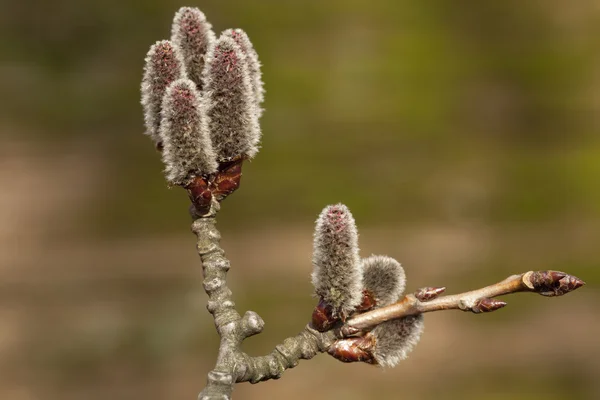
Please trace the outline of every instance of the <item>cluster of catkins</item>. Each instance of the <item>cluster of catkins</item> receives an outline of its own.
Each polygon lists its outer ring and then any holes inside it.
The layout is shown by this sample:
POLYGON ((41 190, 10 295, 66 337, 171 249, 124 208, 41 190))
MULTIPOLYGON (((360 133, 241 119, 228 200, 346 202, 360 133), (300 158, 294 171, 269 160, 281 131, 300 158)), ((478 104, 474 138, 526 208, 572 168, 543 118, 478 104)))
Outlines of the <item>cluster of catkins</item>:
MULTIPOLYGON (((312 280, 319 303, 313 313, 312 324, 315 329, 326 332, 353 315, 391 304, 399 300, 405 289, 406 279, 402 266, 392 257, 373 255, 363 259, 359 258, 358 235, 354 219, 348 208, 341 204, 327 206, 317 219, 314 237, 313 266, 312 280)), ((329 354, 342 361, 349 362, 360 361, 387 367, 393 367, 406 358, 419 339, 423 329, 423 316, 420 314, 384 322, 369 332, 336 341, 329 350, 329 354)))
POLYGON ((258 56, 244 31, 237 29, 226 30, 217 39, 202 12, 196 8, 183 7, 176 14, 173 22, 171 40, 158 41, 150 49, 146 58, 141 90, 146 129, 146 133, 162 153, 166 178, 169 184, 187 188, 193 201, 208 205, 212 196, 223 197, 238 186, 242 160, 251 158, 257 153, 260 136, 259 119, 262 113, 261 105, 264 95, 258 56))
MULTIPOLYGON (((239 186, 242 161, 256 156, 260 136, 259 120, 264 93, 258 56, 247 36, 241 29, 226 30, 217 39, 202 12, 196 8, 183 7, 176 14, 173 22, 171 40, 158 41, 150 49, 146 58, 141 90, 147 134, 162 153, 166 178, 169 185, 186 187, 197 212, 206 214, 213 198, 220 201, 239 186)), ((332 329, 352 315, 390 304, 398 300, 405 288, 405 274, 397 260, 384 256, 373 256, 363 259, 359 258, 356 225, 350 212, 343 204, 326 207, 318 219, 315 233, 312 281, 320 301, 313 314, 312 326, 321 331, 332 329)), ((406 357, 418 340, 423 328, 423 321, 420 315, 384 322, 369 332, 336 341, 329 350, 330 354, 343 361, 361 361, 384 366, 393 366, 406 357)))

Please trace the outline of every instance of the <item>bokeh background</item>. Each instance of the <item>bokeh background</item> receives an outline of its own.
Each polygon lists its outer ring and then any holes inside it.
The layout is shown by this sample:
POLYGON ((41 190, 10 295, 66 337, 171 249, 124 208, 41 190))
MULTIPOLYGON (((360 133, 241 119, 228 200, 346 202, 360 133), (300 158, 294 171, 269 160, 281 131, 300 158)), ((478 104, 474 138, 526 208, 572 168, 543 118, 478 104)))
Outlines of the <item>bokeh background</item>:
POLYGON ((245 171, 241 189, 224 203, 220 219, 224 247, 232 262, 230 281, 239 310, 257 310, 267 322, 264 333, 245 342, 247 352, 262 355, 306 324, 315 303, 309 283, 313 222, 324 205, 342 201, 352 209, 361 233, 361 254, 388 254, 400 260, 407 271, 410 290, 429 285, 447 286, 452 293, 496 282, 510 274, 535 269, 563 269, 588 281, 584 288, 559 300, 524 294, 509 297, 506 309, 483 317, 454 311, 427 315, 425 336, 410 358, 393 370, 343 364, 323 355, 286 372, 283 379, 254 385, 239 384, 234 391, 237 399, 585 399, 600 399, 600 112, 600 2, 592 0, 500 1, 247 1, 148 1, 2 0, 0 22, 0 398, 8 400, 133 399, 195 399, 215 359, 218 340, 209 314, 183 190, 165 188, 159 157, 144 132, 138 91, 144 55, 154 41, 169 37, 172 14, 183 4, 201 7, 218 32, 233 26, 247 30, 261 57, 267 92, 263 129, 263 149, 245 171))

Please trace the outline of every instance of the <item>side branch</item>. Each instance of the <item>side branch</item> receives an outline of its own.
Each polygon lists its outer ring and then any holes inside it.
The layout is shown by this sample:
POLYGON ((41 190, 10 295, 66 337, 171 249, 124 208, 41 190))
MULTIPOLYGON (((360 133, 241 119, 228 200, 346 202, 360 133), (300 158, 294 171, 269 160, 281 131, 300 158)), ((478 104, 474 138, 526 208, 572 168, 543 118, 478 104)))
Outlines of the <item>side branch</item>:
POLYGON ((244 353, 243 356, 246 367, 243 372, 237 378, 237 382, 243 382, 247 381, 254 384, 263 381, 273 379, 279 379, 285 370, 296 367, 301 359, 308 360, 320 353, 328 351, 328 350, 337 338, 333 331, 323 332, 319 332, 307 325, 304 330, 294 337, 287 338, 268 355, 264 356, 252 357, 244 353))
POLYGON ((586 283, 574 276, 558 271, 530 271, 519 275, 513 275, 498 283, 479 289, 459 294, 437 297, 439 293, 443 292, 445 288, 425 288, 406 296, 396 303, 357 315, 351 318, 342 326, 340 331, 343 336, 352 335, 360 331, 367 331, 384 322, 390 320, 435 311, 456 309, 478 313, 494 311, 505 306, 505 302, 492 298, 512 293, 523 292, 534 292, 546 296, 561 296, 582 286, 586 283))

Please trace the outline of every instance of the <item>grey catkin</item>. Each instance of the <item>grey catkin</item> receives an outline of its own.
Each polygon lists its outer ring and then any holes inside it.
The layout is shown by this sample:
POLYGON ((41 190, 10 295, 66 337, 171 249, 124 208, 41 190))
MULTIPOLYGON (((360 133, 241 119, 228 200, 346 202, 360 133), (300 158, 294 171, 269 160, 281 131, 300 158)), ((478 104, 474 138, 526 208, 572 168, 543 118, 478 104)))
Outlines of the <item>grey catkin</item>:
POLYGON ((404 291, 406 283, 406 278, 404 270, 398 261, 388 256, 373 255, 362 260, 363 270, 363 282, 364 288, 372 294, 378 306, 382 306, 390 304, 397 301, 404 291))
POLYGON ((225 162, 239 157, 250 158, 254 157, 257 152, 261 133, 255 108, 255 102, 245 54, 234 40, 222 35, 208 51, 203 74, 204 85, 203 90, 202 107, 206 117, 203 121, 203 129, 211 139, 219 162, 225 162))
POLYGON ((141 87, 141 102, 144 112, 144 116, 146 132, 157 145, 160 141, 159 132, 160 127, 162 99, 169 84, 178 79, 185 77, 185 72, 183 66, 183 61, 178 49, 168 40, 163 40, 152 45, 145 59, 145 63, 143 77, 141 87))
POLYGON ((333 307, 334 312, 344 316, 350 314, 362 301, 362 268, 359 257, 358 236, 355 221, 349 209, 344 204, 337 204, 326 207, 318 217, 314 234, 312 282, 315 288, 316 295, 320 297, 333 307))
MULTIPOLYGON (((423 314, 415 316, 410 316, 381 323, 368 334, 375 338, 375 343, 372 353, 377 364, 383 367, 393 367, 406 358, 419 341, 424 325, 423 314)), ((404 291, 406 284, 406 275, 400 263, 388 256, 373 256, 363 259, 363 276, 365 289, 372 293, 377 303, 376 308, 388 305, 399 300, 404 291)))
POLYGON ((423 314, 413 316, 409 316, 402 318, 385 322, 377 326, 370 334, 374 336, 376 341, 373 351, 373 355, 378 365, 385 367, 394 367, 401 361, 407 358, 409 354, 417 344, 423 331, 424 325, 423 314))
POLYGON ((255 111, 259 117, 262 115, 262 110, 261 105, 264 100, 264 84, 262 80, 261 66, 258 55, 245 31, 241 29, 228 29, 222 33, 223 36, 232 38, 240 47, 246 56, 246 58, 250 80, 252 87, 253 96, 255 101, 255 111))
POLYGON ((187 185, 193 177, 213 173, 217 170, 216 156, 213 150, 210 139, 202 132, 201 127, 202 114, 200 108, 200 95, 194 82, 189 79, 181 79, 174 82, 168 87, 163 100, 163 117, 160 132, 160 138, 163 144, 163 161, 165 165, 165 175, 168 182, 172 185, 187 185))
POLYGON ((198 8, 190 7, 182 7, 176 12, 172 26, 171 39, 174 45, 180 49, 187 74, 190 79, 194 81, 198 88, 202 90, 202 72, 204 68, 205 60, 208 49, 215 42, 216 38, 211 25, 207 20, 205 16, 198 8))

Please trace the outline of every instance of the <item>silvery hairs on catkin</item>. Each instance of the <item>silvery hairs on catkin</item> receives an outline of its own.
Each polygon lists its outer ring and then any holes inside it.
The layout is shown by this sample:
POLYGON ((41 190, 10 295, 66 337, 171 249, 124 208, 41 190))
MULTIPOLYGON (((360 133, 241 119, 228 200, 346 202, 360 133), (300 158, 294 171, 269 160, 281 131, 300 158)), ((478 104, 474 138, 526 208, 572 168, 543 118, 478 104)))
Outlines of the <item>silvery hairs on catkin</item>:
MULTIPOLYGON (((384 367, 393 367, 406 358, 418 342, 424 326, 423 315, 410 316, 381 323, 368 334, 375 339, 372 354, 377 364, 384 367)), ((406 275, 400 264, 393 258, 386 256, 371 256, 363 260, 364 276, 364 285, 366 290, 371 292, 377 303, 376 308, 397 302, 404 292, 406 282, 406 275)))
POLYGON ((222 36, 209 48, 203 73, 203 88, 202 107, 207 116, 203 120, 202 124, 204 132, 211 138, 218 162, 226 162, 239 157, 252 158, 258 151, 258 145, 261 135, 251 81, 246 60, 246 55, 231 37, 222 36))
POLYGON ((143 107, 146 132, 157 146, 160 142, 159 131, 160 127, 162 99, 169 84, 178 79, 187 77, 183 65, 183 60, 178 48, 167 40, 163 40, 152 45, 146 56, 145 61, 143 77, 141 87, 141 103, 143 107))
POLYGON ((400 263, 391 257, 379 255, 372 255, 362 260, 363 270, 363 281, 364 289, 371 293, 378 307, 387 305, 397 301, 404 291, 406 283, 406 275, 400 263))
POLYGON ((409 316, 385 322, 377 326, 371 333, 376 339, 373 355, 379 366, 386 367, 394 367, 401 361, 407 358, 409 354, 417 344, 423 331, 424 325, 423 313, 415 316, 409 316))
POLYGON ((221 36, 232 38, 240 47, 246 56, 246 58, 250 80, 252 85, 253 95, 255 101, 256 107, 255 111, 258 113, 258 117, 262 116, 263 109, 260 107, 264 100, 264 84, 262 80, 261 65, 258 56, 258 54, 254 48, 247 34, 241 29, 228 29, 223 32, 221 36))
POLYGON ((196 176, 206 175, 216 172, 218 166, 210 139, 201 131, 201 121, 203 117, 200 108, 200 94, 194 82, 189 79, 180 79, 170 84, 163 99, 162 110, 163 117, 160 130, 160 135, 163 145, 162 153, 166 178, 170 185, 178 185, 185 186, 196 176))
POLYGON ((344 204, 329 205, 322 211, 317 220, 314 236, 313 255, 313 266, 312 281, 317 295, 330 305, 335 313, 339 313, 343 317, 351 313, 362 301, 362 268, 359 256, 358 235, 354 219, 348 208, 344 204))
POLYGON ((190 7, 182 7, 176 12, 172 26, 171 39, 174 45, 180 49, 188 76, 197 85, 198 89, 202 90, 202 74, 205 63, 206 54, 210 46, 215 42, 216 38, 211 25, 207 20, 205 16, 199 9, 190 7))

